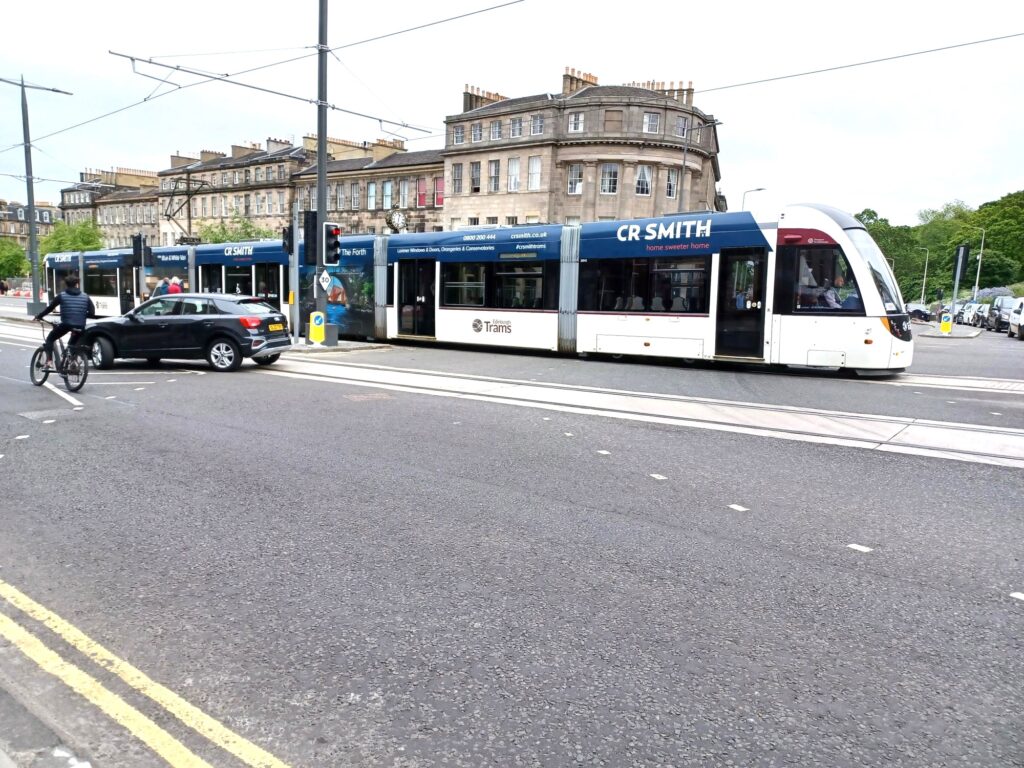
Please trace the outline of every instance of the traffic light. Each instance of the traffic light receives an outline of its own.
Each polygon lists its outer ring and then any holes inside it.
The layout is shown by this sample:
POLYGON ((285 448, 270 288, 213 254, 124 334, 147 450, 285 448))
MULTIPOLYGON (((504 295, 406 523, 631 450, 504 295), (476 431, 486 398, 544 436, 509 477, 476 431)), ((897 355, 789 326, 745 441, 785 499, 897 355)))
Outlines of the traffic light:
POLYGON ((144 239, 142 234, 136 234, 131 236, 132 246, 132 254, 130 266, 139 267, 143 266, 143 247, 144 239))
MULTIPOLYGON (((142 251, 142 267, 156 267, 152 247, 144 244, 142 251)), ((143 239, 145 243, 145 238, 143 238, 143 239)))
POLYGON ((282 229, 282 246, 285 253, 291 255, 293 248, 293 228, 291 224, 282 229))
POLYGON ((323 253, 323 264, 326 266, 337 266, 340 262, 340 248, 341 250, 340 237, 342 231, 340 225, 333 223, 324 223, 322 241, 324 250, 323 253))
POLYGON ((958 279, 957 272, 957 268, 959 264, 959 280, 965 280, 968 271, 969 251, 969 245, 965 243, 958 246, 953 261, 954 280, 958 279))
POLYGON ((304 264, 308 266, 317 266, 318 245, 317 228, 317 211, 303 211, 304 251, 304 264))

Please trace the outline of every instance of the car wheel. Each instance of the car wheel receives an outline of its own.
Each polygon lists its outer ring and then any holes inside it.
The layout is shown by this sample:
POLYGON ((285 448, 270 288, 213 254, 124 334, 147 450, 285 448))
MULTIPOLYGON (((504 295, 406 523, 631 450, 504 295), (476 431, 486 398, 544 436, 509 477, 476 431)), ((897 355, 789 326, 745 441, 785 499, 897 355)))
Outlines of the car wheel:
POLYGON ((237 370, 243 360, 238 345, 229 338, 218 338, 213 340, 207 348, 206 355, 207 362, 216 372, 227 372, 237 370))
POLYGON ((280 357, 280 354, 276 354, 267 356, 264 357, 254 358, 254 362, 259 365, 263 366, 267 366, 272 364, 278 361, 280 357))
POLYGON ((107 338, 99 337, 92 342, 91 349, 91 364, 98 369, 109 369, 113 366, 114 358, 114 351, 112 343, 107 338))

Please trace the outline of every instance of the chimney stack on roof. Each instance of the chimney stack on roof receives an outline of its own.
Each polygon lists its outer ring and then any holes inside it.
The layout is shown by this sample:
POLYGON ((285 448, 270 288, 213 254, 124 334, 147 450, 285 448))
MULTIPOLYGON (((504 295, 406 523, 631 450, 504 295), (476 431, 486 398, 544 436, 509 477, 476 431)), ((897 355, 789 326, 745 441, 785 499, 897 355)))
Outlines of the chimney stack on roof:
POLYGON ((564 97, 570 95, 586 87, 598 85, 598 79, 596 75, 579 71, 573 68, 566 67, 563 75, 562 94, 564 97))
POLYGON ((502 101, 508 98, 496 92, 486 91, 477 87, 466 84, 463 97, 463 112, 467 112, 477 108, 502 101))

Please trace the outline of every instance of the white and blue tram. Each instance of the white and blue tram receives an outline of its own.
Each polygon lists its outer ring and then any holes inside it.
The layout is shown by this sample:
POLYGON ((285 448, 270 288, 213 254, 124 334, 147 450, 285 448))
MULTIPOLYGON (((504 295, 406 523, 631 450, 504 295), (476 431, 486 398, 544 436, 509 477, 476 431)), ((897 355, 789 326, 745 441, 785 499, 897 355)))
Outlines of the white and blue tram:
MULTIPOLYGON (((326 293, 327 321, 337 326, 340 336, 375 339, 409 339, 457 344, 548 350, 571 354, 598 353, 896 372, 912 365, 913 344, 908 315, 889 264, 860 221, 834 208, 807 204, 786 207, 776 220, 757 222, 750 213, 692 213, 640 220, 470 229, 450 232, 342 236, 340 264, 326 268, 328 281, 311 266, 299 267, 299 316, 307 318, 320 292, 326 293)), ((48 286, 58 286, 61 273, 78 269, 101 314, 118 314, 144 300, 160 275, 175 273, 196 290, 238 292, 264 296, 284 311, 289 294, 287 257, 280 240, 153 249, 154 267, 130 266, 130 250, 48 256, 48 286)))

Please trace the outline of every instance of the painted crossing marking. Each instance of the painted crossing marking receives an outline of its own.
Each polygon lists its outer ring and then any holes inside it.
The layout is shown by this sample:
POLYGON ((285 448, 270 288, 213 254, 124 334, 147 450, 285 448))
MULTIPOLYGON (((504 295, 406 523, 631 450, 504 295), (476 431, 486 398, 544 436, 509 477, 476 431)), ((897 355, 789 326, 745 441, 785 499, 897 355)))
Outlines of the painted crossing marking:
POLYGON ((59 389, 49 382, 44 382, 43 387, 57 395, 74 406, 82 406, 83 403, 65 392, 59 389))
POLYGON ((848 547, 849 548, 862 553, 868 553, 873 551, 873 549, 862 545, 854 544, 849 544, 848 547))
POLYGON ((1016 599, 1023 601, 1024 601, 1024 593, 1018 592, 1013 592, 1015 593, 1010 593, 1010 597, 1016 599))

